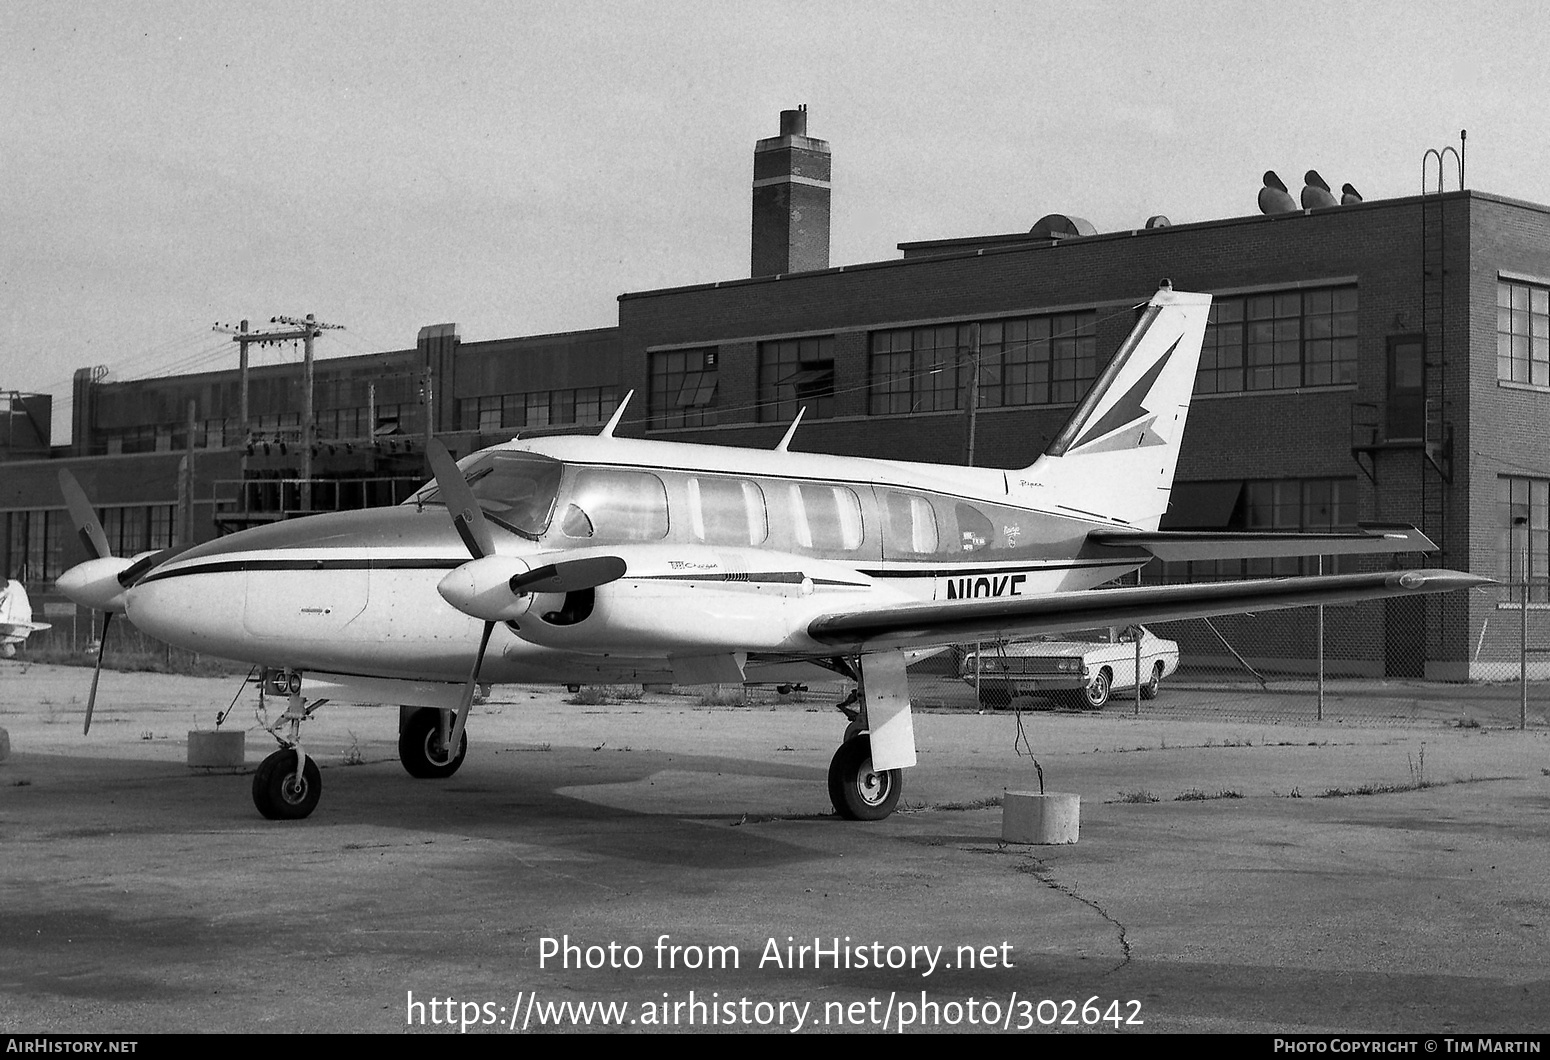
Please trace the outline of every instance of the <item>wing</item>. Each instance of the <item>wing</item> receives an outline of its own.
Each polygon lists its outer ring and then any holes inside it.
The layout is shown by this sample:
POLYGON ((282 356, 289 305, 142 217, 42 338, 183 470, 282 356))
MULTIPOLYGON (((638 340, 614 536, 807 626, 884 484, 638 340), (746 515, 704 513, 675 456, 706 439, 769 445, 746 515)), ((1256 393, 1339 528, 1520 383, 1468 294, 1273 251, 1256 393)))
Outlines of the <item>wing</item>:
POLYGON ((1409 570, 1403 571, 1167 586, 1150 586, 1055 593, 1034 597, 914 604, 822 616, 810 622, 807 632, 814 640, 846 653, 921 647, 979 639, 994 640, 1090 626, 1162 621, 1434 593, 1492 584, 1492 579, 1446 570, 1409 570))
POLYGON ((1272 532, 1094 531, 1088 535, 1089 542, 1105 547, 1132 550, 1139 548, 1164 561, 1235 559, 1435 551, 1435 544, 1413 526, 1394 524, 1361 524, 1356 532, 1315 534, 1272 532))
POLYGON ((50 629, 51 625, 46 623, 20 622, 0 621, 0 636, 20 636, 24 637, 32 633, 50 629))

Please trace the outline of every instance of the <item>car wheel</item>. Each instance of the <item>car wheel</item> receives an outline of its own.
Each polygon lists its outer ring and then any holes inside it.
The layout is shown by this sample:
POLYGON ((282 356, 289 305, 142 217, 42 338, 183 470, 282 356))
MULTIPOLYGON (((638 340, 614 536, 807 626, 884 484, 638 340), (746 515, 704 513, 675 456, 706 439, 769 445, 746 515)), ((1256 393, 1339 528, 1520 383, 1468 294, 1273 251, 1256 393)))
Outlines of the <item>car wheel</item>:
POLYGON ((1155 699, 1158 693, 1162 676, 1163 666, 1161 662, 1154 664, 1149 678, 1141 687, 1140 694, 1142 699, 1149 700, 1155 699))
POLYGON ((1100 709, 1109 701, 1111 682, 1110 671, 1106 668, 1099 670, 1091 679, 1080 695, 1083 708, 1095 710, 1100 709))

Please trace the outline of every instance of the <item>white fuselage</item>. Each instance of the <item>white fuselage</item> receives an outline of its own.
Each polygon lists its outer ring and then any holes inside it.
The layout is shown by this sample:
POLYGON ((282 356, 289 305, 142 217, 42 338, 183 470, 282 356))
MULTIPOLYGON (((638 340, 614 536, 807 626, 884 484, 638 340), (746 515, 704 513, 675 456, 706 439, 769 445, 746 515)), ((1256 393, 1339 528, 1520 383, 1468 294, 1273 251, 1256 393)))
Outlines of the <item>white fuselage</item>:
MULTIPOLYGON (((1146 554, 1083 548, 1090 529, 1122 525, 1064 512, 1036 489, 1015 484, 1015 472, 610 438, 566 437, 509 443, 459 462, 494 528, 496 555, 519 557, 533 566, 589 552, 618 555, 629 565, 624 577, 583 594, 537 594, 521 619, 498 626, 480 678, 490 682, 666 679, 674 659, 736 655, 751 679, 776 679, 768 666, 825 654, 804 630, 819 615, 913 602, 1027 596, 1098 585, 1139 566, 1146 554)), ((301 670, 410 679, 464 680, 480 634, 481 621, 448 605, 437 584, 471 558, 430 486, 404 506, 289 520, 212 541, 164 563, 127 593, 127 616, 150 634, 195 651, 301 670)))

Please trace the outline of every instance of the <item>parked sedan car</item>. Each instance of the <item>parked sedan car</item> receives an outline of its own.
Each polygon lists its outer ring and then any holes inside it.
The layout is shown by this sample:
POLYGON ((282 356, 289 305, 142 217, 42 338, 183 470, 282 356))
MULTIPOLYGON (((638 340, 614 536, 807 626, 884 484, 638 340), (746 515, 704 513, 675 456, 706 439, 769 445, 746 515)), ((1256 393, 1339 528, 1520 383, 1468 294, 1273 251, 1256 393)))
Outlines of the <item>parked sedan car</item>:
POLYGON ((960 678, 973 687, 978 682, 982 707, 1005 707, 1015 695, 1046 696, 1082 709, 1101 709, 1114 693, 1134 689, 1137 682, 1137 638, 1140 643, 1141 698, 1155 698, 1162 679, 1173 674, 1179 666, 1178 643, 1157 637, 1142 626, 1099 628, 1045 635, 1037 639, 984 648, 966 655, 960 669, 960 678))

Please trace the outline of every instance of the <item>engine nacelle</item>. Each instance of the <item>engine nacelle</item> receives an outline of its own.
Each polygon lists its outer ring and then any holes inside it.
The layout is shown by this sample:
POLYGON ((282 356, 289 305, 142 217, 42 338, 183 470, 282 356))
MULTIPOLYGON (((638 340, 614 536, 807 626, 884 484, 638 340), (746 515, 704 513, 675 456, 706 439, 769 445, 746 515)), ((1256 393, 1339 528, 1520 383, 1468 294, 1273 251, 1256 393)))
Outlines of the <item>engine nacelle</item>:
MULTIPOLYGON (((624 545, 607 551, 625 561, 629 573, 591 589, 569 593, 561 606, 535 608, 516 634, 523 640, 549 648, 600 655, 630 652, 665 656, 757 652, 808 651, 818 646, 804 632, 815 617, 827 613, 910 602, 903 594, 841 563, 759 549, 694 545, 624 545)), ((576 559, 604 552, 601 548, 567 553, 576 559)), ((535 565, 547 557, 534 556, 535 565)))

